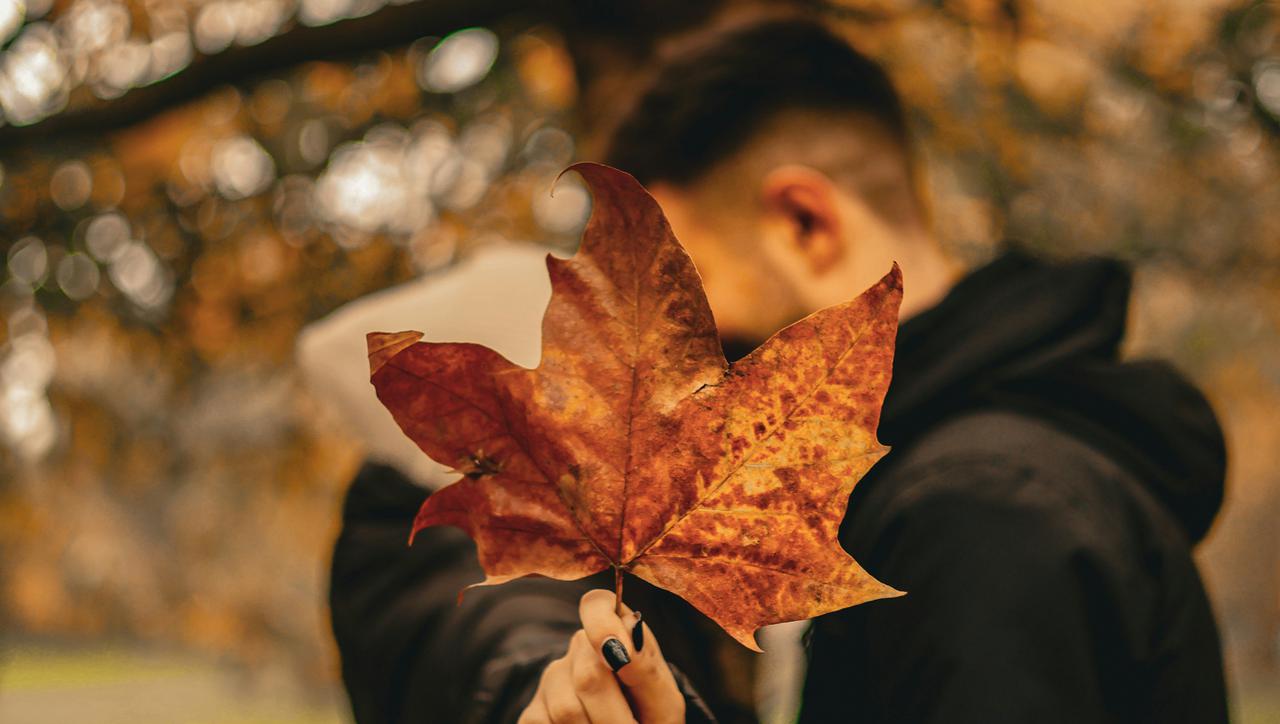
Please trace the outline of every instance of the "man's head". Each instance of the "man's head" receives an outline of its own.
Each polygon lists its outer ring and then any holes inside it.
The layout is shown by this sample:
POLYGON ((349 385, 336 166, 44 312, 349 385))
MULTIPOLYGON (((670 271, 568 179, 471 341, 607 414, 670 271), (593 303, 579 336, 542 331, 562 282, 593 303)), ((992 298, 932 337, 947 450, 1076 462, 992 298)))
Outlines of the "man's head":
POLYGON ((904 265, 910 290, 915 277, 930 273, 937 255, 913 176, 907 126, 900 100, 883 70, 817 22, 779 19, 717 34, 669 59, 615 131, 606 162, 634 174, 660 201, 675 231, 698 265, 721 330, 726 337, 757 341, 807 313, 851 298, 884 274, 895 259, 904 265))

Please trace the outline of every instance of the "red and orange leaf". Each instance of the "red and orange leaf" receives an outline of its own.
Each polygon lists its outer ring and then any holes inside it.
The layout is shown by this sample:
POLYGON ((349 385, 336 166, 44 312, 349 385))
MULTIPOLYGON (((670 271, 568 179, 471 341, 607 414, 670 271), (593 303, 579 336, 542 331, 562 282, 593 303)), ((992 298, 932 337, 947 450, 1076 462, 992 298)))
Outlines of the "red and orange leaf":
POLYGON ((535 574, 569 581, 614 567, 678 594, 756 651, 754 632, 761 625, 805 618, 899 593, 872 578, 839 546, 837 532, 854 485, 887 450, 875 439, 880 410, 890 379, 902 279, 897 267, 854 301, 820 311, 782 330, 743 360, 727 366, 699 275, 653 199, 630 175, 596 163, 575 165, 594 195, 593 211, 578 252, 571 260, 547 259, 553 294, 544 318, 542 359, 536 370, 518 367, 487 348, 472 344, 420 342, 420 332, 369 334, 370 368, 377 394, 403 429, 430 457, 463 473, 464 477, 427 498, 414 523, 414 532, 435 524, 461 527, 475 540, 488 585, 535 574))

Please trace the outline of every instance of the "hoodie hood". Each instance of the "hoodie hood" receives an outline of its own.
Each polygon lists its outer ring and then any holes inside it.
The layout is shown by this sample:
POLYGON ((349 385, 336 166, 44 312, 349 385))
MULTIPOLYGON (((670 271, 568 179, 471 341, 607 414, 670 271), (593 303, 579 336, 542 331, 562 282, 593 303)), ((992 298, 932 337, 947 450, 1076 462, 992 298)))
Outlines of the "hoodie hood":
POLYGON ((1225 473, 1225 445, 1217 420, 1203 396, 1171 367, 1160 362, 1120 362, 1117 355, 1124 331, 1130 288, 1130 272, 1118 261, 1095 258, 1060 264, 1046 263, 1012 251, 966 277, 937 306, 905 322, 900 328, 892 383, 884 405, 878 437, 888 445, 904 445, 949 415, 982 407, 1010 408, 1048 421, 1094 445, 1134 472, 1177 518, 1193 542, 1203 538, 1222 504, 1225 473))

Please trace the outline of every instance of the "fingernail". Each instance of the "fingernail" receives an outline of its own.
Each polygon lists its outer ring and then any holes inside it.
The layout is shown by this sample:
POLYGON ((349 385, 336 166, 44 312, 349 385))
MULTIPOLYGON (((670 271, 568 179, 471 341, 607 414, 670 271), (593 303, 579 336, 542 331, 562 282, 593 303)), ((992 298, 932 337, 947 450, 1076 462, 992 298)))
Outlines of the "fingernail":
POLYGON ((602 653, 610 668, 615 672, 630 663, 631 659, 626 649, 620 640, 611 637, 605 641, 602 647, 602 653))
POLYGON ((632 630, 632 637, 634 649, 638 653, 643 650, 644 640, 644 631, 641 611, 635 611, 636 620, 632 630))

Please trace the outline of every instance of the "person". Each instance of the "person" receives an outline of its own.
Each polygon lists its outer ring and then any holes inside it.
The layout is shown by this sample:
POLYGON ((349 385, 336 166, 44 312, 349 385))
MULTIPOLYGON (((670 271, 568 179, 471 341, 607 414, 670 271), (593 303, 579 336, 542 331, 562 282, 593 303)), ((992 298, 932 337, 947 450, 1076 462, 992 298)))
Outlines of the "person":
MULTIPOLYGON (((740 356, 781 327, 815 310, 852 298, 898 261, 906 284, 892 381, 878 434, 893 450, 853 489, 840 542, 874 577, 908 594, 817 617, 810 627, 800 722, 1145 722, 1209 724, 1228 721, 1219 636, 1191 551, 1210 528, 1222 500, 1225 459, 1223 438, 1210 407, 1196 390, 1163 362, 1120 360, 1131 277, 1122 263, 1096 257, 1049 263, 1012 248, 967 274, 947 255, 931 231, 913 168, 911 141, 901 101, 883 70, 814 20, 782 18, 716 33, 667 60, 617 126, 606 162, 634 174, 657 198, 700 271, 730 359, 740 356)), ((368 466, 351 487, 333 563, 331 602, 346 683, 358 721, 556 722, 752 720, 723 640, 678 599, 628 583, 627 603, 644 613, 614 611, 609 582, 524 580, 470 592, 455 606, 456 591, 481 578, 470 542, 454 529, 428 529, 409 550, 403 544, 423 492, 385 467, 368 466)))

